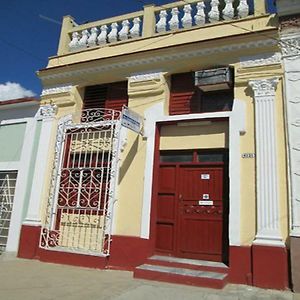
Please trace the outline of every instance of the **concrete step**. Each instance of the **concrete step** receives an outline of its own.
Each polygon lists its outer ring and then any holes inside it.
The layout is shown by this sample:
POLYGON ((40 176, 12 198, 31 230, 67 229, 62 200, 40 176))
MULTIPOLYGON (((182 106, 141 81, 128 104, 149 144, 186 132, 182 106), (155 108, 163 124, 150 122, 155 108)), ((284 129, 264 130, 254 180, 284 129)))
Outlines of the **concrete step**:
POLYGON ((134 273, 134 277, 137 278, 160 281, 175 283, 190 285, 222 289, 226 285, 227 281, 227 274, 218 272, 214 272, 195 270, 189 268, 185 268, 173 267, 161 265, 143 264, 143 265, 136 267, 134 273))
POLYGON ((156 255, 149 257, 146 262, 147 264, 156 265, 160 265, 174 267, 184 268, 196 270, 209 271, 217 272, 222 273, 227 273, 229 269, 228 266, 221 262, 217 262, 200 260, 173 257, 169 256, 156 255))

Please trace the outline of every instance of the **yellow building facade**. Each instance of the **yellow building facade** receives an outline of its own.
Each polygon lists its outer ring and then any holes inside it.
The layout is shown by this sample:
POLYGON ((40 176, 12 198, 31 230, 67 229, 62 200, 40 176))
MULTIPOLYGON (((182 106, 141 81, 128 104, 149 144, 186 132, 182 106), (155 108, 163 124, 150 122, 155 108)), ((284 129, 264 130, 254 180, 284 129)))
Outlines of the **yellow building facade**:
POLYGON ((48 163, 40 171, 44 182, 38 196, 40 202, 30 198, 29 212, 22 228, 19 256, 49 261, 102 268, 107 267, 134 270, 135 277, 163 280, 222 288, 226 282, 244 283, 257 286, 283 289, 288 287, 288 189, 283 94, 283 74, 280 49, 278 45, 278 22, 276 16, 268 13, 262 1, 257 0, 251 5, 245 1, 213 1, 180 1, 161 6, 148 5, 138 12, 80 25, 70 16, 64 17, 57 55, 49 58, 48 66, 37 73, 43 84, 41 105, 47 110, 41 130, 41 138, 47 146, 43 159, 48 163), (198 274, 203 270, 208 273, 203 277, 198 274), (176 268, 176 274, 172 274, 171 268, 176 268), (190 271, 184 275, 184 268, 190 271))

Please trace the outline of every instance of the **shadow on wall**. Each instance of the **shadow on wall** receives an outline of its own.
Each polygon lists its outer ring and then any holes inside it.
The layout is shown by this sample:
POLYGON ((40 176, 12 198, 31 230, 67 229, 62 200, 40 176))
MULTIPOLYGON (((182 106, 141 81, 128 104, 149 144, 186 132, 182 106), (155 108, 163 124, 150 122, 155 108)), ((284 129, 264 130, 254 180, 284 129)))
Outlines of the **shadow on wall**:
POLYGON ((134 158, 138 151, 138 142, 139 136, 137 136, 134 141, 134 142, 131 147, 127 155, 126 156, 125 160, 124 160, 120 169, 119 178, 119 184, 121 183, 129 168, 134 158))

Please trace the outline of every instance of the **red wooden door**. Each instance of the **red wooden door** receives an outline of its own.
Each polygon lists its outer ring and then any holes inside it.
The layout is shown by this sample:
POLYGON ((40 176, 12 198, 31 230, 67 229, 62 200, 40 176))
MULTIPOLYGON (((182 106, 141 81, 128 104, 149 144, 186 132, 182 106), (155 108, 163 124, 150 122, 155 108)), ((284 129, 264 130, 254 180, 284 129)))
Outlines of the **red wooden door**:
POLYGON ((165 164, 160 166, 159 177, 156 236, 156 251, 170 255, 196 259, 216 261, 226 261, 228 243, 227 238, 227 221, 228 217, 227 212, 226 198, 224 194, 224 188, 226 184, 224 173, 224 165, 208 166, 196 164, 183 165, 177 164, 165 164))
POLYGON ((179 189, 178 193, 179 205, 178 226, 177 235, 178 233, 177 251, 179 256, 198 259, 217 261, 222 261, 224 238, 223 234, 224 214, 224 197, 223 193, 224 175, 224 170, 222 165, 217 167, 181 167, 179 171, 179 189))

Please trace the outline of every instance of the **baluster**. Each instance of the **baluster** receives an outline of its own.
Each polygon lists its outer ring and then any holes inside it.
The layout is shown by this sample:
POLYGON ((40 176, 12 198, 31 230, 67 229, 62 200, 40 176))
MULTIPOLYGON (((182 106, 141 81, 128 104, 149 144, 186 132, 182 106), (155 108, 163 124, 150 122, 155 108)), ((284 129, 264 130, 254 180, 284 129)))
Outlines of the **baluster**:
POLYGON ((127 40, 129 35, 129 26, 130 24, 128 20, 124 20, 122 23, 122 28, 119 33, 119 36, 120 40, 127 40))
POLYGON ((168 23, 170 28, 170 30, 175 30, 179 28, 179 21, 178 17, 179 11, 177 7, 175 8, 173 8, 171 12, 172 16, 172 17, 168 23))
POLYGON ((166 10, 161 10, 159 16, 160 18, 156 25, 156 29, 158 33, 165 32, 166 30, 167 21, 166 16, 167 18, 167 14, 166 10))
POLYGON ((183 11, 184 11, 184 15, 181 21, 182 21, 182 25, 184 28, 188 28, 192 27, 192 19, 191 12, 192 10, 191 5, 187 4, 186 6, 185 4, 183 11))
POLYGON ((219 11, 219 0, 211 0, 211 9, 208 15, 209 15, 209 19, 211 23, 213 23, 219 21, 220 14, 219 11))
POLYGON ((130 36, 133 38, 139 37, 140 35, 140 23, 141 21, 139 17, 137 17, 133 19, 133 26, 130 30, 130 36))
POLYGON ((88 30, 83 30, 82 32, 82 36, 80 40, 79 41, 79 48, 82 49, 86 48, 87 47, 87 43, 89 36, 90 35, 88 30))
POLYGON ((105 45, 107 42, 107 32, 108 28, 107 25, 102 25, 100 28, 101 31, 97 39, 99 45, 105 45))
POLYGON ((114 23, 111 24, 111 30, 109 34, 108 35, 108 41, 111 42, 116 42, 118 39, 118 24, 114 22, 114 23))
POLYGON ((233 0, 225 0, 226 5, 225 6, 222 12, 223 16, 224 21, 225 20, 229 20, 233 19, 234 15, 233 0))
POLYGON ((239 6, 237 7, 238 15, 241 18, 247 17, 249 14, 249 6, 247 2, 247 0, 240 0, 239 6))
POLYGON ((79 38, 80 36, 78 32, 73 32, 72 35, 72 39, 70 43, 69 42, 69 47, 70 51, 73 51, 79 48, 79 38))
POLYGON ((204 25, 205 23, 205 10, 204 12, 205 7, 205 3, 203 2, 198 2, 196 7, 197 9, 197 13, 194 17, 195 23, 197 25, 204 25))
POLYGON ((97 38, 99 30, 95 27, 94 26, 91 30, 91 34, 90 37, 89 37, 87 42, 90 47, 95 46, 97 41, 97 38))

